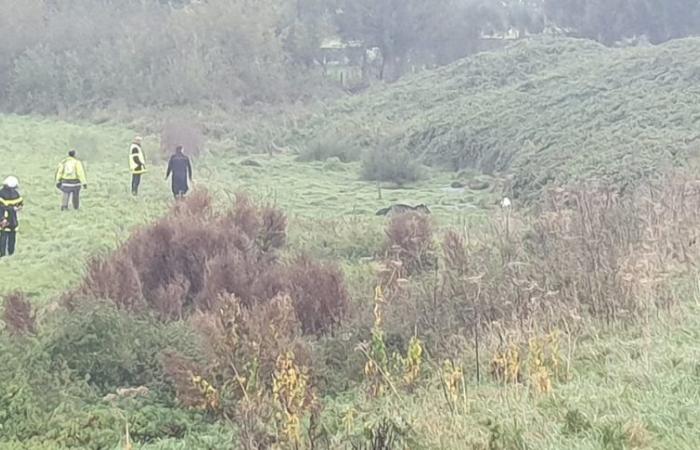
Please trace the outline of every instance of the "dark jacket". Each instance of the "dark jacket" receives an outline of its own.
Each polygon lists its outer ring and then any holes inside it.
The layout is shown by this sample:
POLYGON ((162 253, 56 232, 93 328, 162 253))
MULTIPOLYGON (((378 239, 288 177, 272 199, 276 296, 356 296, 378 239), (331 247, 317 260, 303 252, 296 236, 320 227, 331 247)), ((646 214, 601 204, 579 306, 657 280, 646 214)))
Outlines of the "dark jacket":
POLYGON ((187 179, 192 180, 192 167, 189 158, 183 154, 174 154, 170 159, 167 169, 166 178, 172 174, 172 181, 174 185, 183 183, 187 186, 187 179))
POLYGON ((23 200, 17 189, 4 186, 0 190, 0 222, 8 222, 2 229, 4 231, 15 231, 19 228, 18 211, 23 205, 23 200))

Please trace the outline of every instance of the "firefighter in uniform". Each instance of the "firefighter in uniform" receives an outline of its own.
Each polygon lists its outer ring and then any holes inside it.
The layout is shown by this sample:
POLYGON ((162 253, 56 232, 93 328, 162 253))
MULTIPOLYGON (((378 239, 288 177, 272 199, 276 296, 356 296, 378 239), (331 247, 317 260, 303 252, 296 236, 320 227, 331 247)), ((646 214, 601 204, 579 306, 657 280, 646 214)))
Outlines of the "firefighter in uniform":
POLYGON ((0 257, 10 256, 14 254, 16 245, 16 235, 19 228, 19 211, 23 205, 23 201, 22 197, 18 191, 18 181, 16 177, 10 175, 4 182, 0 192, 0 257))

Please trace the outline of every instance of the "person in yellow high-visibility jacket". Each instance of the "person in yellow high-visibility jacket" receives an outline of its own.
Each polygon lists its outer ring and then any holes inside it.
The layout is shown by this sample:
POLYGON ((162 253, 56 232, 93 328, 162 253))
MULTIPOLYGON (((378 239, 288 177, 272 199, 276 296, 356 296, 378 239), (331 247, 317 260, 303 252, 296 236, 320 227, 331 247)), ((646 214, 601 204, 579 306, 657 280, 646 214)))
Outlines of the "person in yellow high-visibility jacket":
POLYGON ((145 161, 145 157, 142 148, 142 138, 138 136, 134 138, 134 139, 131 145, 129 155, 129 165, 132 176, 131 189, 134 196, 138 195, 138 191, 141 180, 141 176, 147 171, 145 161))
POLYGON ((62 212, 68 210, 69 201, 72 199, 74 209, 79 209, 80 201, 80 193, 81 187, 87 188, 87 180, 84 168, 82 162, 76 158, 76 151, 72 150, 68 152, 68 157, 59 164, 56 174, 56 187, 63 192, 63 197, 61 207, 62 212))

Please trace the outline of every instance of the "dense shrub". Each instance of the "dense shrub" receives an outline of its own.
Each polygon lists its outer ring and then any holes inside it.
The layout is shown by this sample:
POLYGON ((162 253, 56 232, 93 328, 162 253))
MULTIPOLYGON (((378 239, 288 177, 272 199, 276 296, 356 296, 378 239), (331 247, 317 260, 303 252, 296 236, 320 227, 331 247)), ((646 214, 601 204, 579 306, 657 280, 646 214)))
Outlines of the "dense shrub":
POLYGON ((119 107, 194 104, 202 105, 252 103, 264 101, 276 102, 299 98, 319 86, 320 71, 314 71, 311 62, 322 37, 318 30, 322 21, 298 20, 293 4, 265 0, 253 9, 243 1, 216 0, 204 2, 192 2, 176 7, 169 1, 152 1, 96 2, 89 0, 58 2, 32 0, 21 4, 10 1, 0 1, 1 9, 12 21, 0 20, 0 24, 9 27, 7 39, 0 47, 0 97, 4 106, 23 111, 61 112, 73 106, 99 110, 111 105, 119 107))
POLYGON ((287 272, 289 291, 294 303, 303 331, 308 334, 322 334, 328 331, 341 322, 347 311, 349 300, 348 293, 343 281, 343 273, 334 265, 314 261, 307 256, 301 256, 291 263, 287 272))
MULTIPOLYGON (((243 307, 235 297, 227 296, 221 299, 221 306, 218 311, 197 314, 191 320, 193 326, 204 338, 203 353, 204 363, 197 363, 176 353, 169 353, 164 356, 164 362, 169 378, 175 389, 179 403, 184 406, 207 411, 218 417, 234 421, 239 429, 242 448, 266 448, 279 441, 281 435, 275 432, 274 425, 288 410, 280 409, 275 400, 279 394, 275 389, 273 380, 279 376, 280 359, 286 355, 294 355, 294 361, 301 367, 309 368, 311 362, 308 343, 302 338, 301 326, 289 297, 279 296, 253 309, 243 307)), ((313 388, 309 387, 304 394, 310 402, 314 400, 313 388)))
POLYGON ((168 215, 155 223, 139 230, 111 255, 92 259, 79 293, 84 296, 110 299, 122 309, 137 312, 153 311, 160 320, 175 320, 191 315, 194 311, 215 311, 222 296, 233 295, 247 308, 255 308, 281 294, 292 294, 294 307, 303 324, 304 331, 310 333, 324 333, 341 321, 349 301, 342 274, 334 265, 317 263, 305 258, 283 263, 278 256, 286 243, 286 218, 280 210, 254 205, 247 196, 239 195, 233 208, 222 214, 215 212, 208 194, 200 192, 177 204, 168 215))
POLYGON ((406 151, 391 148, 384 146, 379 146, 365 152, 362 161, 362 175, 366 180, 391 182, 401 185, 407 183, 418 181, 421 177, 421 167, 410 154, 406 151))
POLYGON ((0 368, 0 447, 14 441, 23 443, 16 448, 61 448, 65 447, 96 448, 114 447, 123 436, 125 423, 129 422, 132 440, 136 442, 150 442, 163 438, 182 438, 187 434, 205 433, 208 426, 198 414, 173 408, 173 397, 168 388, 158 355, 167 349, 175 351, 194 359, 198 358, 198 337, 183 324, 161 324, 153 320, 133 317, 116 310, 111 303, 73 300, 71 310, 59 310, 43 320, 31 339, 20 339, 5 333, 0 333, 0 351, 4 357, 0 368), (110 404, 101 397, 120 388, 147 385, 150 389, 146 396, 135 398, 118 397, 110 404), (130 411, 125 418, 122 409, 130 411))
POLYGON ((4 298, 4 306, 2 319, 5 325, 5 329, 12 335, 16 336, 23 335, 34 334, 36 330, 36 317, 31 304, 21 292, 9 293, 4 298))
POLYGON ((435 266, 434 239, 432 223, 429 215, 411 212, 393 216, 385 231, 387 240, 386 244, 386 251, 393 259, 402 263, 402 270, 408 274, 420 272, 435 266))
POLYGON ((61 311, 46 325, 47 338, 43 339, 45 351, 55 368, 66 368, 76 377, 99 389, 103 394, 122 387, 149 386, 159 388, 165 383, 159 355, 168 349, 177 350, 188 355, 196 355, 197 337, 184 326, 176 324, 163 324, 151 319, 134 317, 115 308, 111 303, 81 300, 74 301, 69 309, 61 311))
MULTIPOLYGON (((449 339, 468 330, 475 330, 479 323, 482 327, 513 325, 522 330, 570 326, 584 317, 615 323, 642 318, 651 311, 668 309, 680 301, 677 285, 685 281, 700 259, 695 225, 700 218, 700 195, 697 185, 676 173, 654 184, 624 195, 612 190, 589 185, 549 192, 537 217, 524 217, 499 211, 493 216, 488 234, 470 239, 455 231, 448 231, 442 241, 439 269, 435 277, 412 278, 410 303, 398 296, 398 301, 390 305, 391 313, 401 317, 398 323, 418 324, 419 334, 433 344, 450 348, 449 339)), ((404 335, 414 331, 399 327, 404 335)))
MULTIPOLYGON (((204 337, 205 356, 209 364, 203 369, 213 382, 219 382, 236 379, 242 375, 250 382, 246 385, 253 390, 270 385, 277 359, 287 352, 292 352, 302 361, 308 364, 310 360, 308 344, 302 339, 301 323, 297 317, 292 300, 286 296, 278 296, 254 309, 244 308, 234 296, 223 297, 219 311, 198 314, 192 318, 193 327, 204 337)), ((223 393, 225 398, 236 401, 242 398, 248 393, 241 391, 240 383, 228 387, 229 391, 223 393)))

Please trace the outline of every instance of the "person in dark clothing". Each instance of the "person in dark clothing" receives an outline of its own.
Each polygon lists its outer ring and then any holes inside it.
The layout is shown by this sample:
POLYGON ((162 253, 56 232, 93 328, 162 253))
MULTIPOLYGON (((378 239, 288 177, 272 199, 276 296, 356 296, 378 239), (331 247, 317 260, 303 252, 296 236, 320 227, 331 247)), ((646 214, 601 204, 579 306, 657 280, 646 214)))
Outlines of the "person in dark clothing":
POLYGON ((188 182, 192 180, 192 167, 189 159, 183 152, 183 146, 177 146, 174 154, 170 158, 165 179, 167 180, 172 173, 172 190, 173 194, 176 199, 182 198, 189 191, 188 182))
POLYGON ((16 177, 9 176, 4 182, 0 192, 0 257, 9 256, 14 255, 16 244, 16 235, 19 228, 19 211, 23 205, 23 200, 18 190, 18 181, 16 177))

